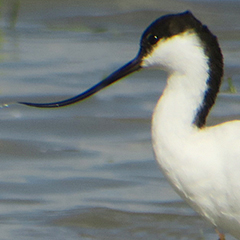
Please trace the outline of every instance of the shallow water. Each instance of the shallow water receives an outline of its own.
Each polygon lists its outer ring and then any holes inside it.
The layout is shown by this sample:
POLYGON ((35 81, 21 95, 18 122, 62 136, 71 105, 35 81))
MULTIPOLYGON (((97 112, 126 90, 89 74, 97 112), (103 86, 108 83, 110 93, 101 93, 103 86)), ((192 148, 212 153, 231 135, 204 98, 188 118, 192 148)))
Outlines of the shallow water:
POLYGON ((4 3, 0 45, 0 70, 1 84, 0 101, 2 106, 9 105, 0 109, 1 132, 0 147, 0 219, 1 239, 53 239, 110 240, 171 239, 217 239, 215 231, 187 206, 173 191, 161 173, 154 159, 151 143, 150 127, 152 111, 165 85, 166 74, 157 70, 144 71, 135 74, 79 104, 66 108, 42 110, 19 105, 16 101, 37 101, 45 102, 59 100, 73 96, 88 88, 120 66, 133 58, 137 53, 139 39, 143 30, 151 21, 165 13, 178 12, 189 9, 218 36, 225 58, 225 75, 232 78, 237 94, 229 93, 228 84, 224 81, 217 103, 208 120, 209 125, 235 118, 240 119, 240 14, 240 3, 236 1, 130 1, 46 1, 22 0, 16 29, 8 29, 8 3, 4 3))

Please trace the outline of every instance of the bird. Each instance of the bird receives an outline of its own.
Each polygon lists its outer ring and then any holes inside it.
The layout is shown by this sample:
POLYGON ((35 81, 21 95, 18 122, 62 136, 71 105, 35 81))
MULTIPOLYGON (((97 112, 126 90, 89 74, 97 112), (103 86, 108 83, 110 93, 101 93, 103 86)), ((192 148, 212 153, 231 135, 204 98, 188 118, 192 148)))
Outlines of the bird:
POLYGON ((216 100, 223 77, 223 56, 216 36, 189 11, 184 12, 164 15, 152 22, 143 33, 140 42, 140 48, 135 58, 86 91, 74 97, 57 102, 43 103, 18 102, 32 107, 49 108, 66 106, 80 101, 89 97, 120 79, 134 72, 152 67, 162 69, 168 73, 166 86, 153 111, 152 120, 152 144, 156 159, 163 173, 173 188, 187 204, 204 218, 215 228, 220 240, 224 240, 226 232, 240 240, 240 120, 233 120, 210 126, 206 126, 206 119, 216 100))

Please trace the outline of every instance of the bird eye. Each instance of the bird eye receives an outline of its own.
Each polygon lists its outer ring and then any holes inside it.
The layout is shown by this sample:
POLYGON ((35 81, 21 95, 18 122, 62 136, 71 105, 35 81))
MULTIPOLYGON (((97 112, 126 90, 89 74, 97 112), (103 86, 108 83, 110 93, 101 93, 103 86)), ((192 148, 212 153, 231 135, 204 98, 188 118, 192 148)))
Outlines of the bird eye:
POLYGON ((157 35, 155 35, 149 34, 147 38, 148 42, 152 45, 156 44, 157 43, 159 39, 157 35))

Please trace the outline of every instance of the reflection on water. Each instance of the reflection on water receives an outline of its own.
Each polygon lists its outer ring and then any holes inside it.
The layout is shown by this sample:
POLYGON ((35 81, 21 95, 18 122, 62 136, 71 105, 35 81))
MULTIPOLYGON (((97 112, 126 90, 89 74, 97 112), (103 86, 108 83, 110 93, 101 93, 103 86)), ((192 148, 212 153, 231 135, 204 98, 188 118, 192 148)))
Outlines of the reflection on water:
POLYGON ((0 75, 1 79, 0 102, 4 107, 0 108, 1 137, 0 142, 0 211, 1 239, 54 239, 58 240, 65 239, 122 239, 217 239, 213 229, 191 210, 173 191, 161 173, 154 159, 150 137, 151 115, 155 104, 165 85, 166 74, 157 70, 144 71, 135 74, 80 104, 66 108, 45 110, 30 108, 16 104, 17 101, 47 102, 63 99, 75 95, 89 87, 135 56, 138 50, 138 42, 142 31, 151 21, 165 13, 190 9, 212 29, 219 37, 225 58, 225 77, 230 77, 237 90, 237 94, 232 94, 228 91, 229 85, 225 80, 217 103, 207 123, 212 124, 234 118, 239 118, 240 39, 239 24, 239 11, 240 7, 238 2, 212 1, 207 2, 195 1, 127 2, 121 1, 90 1, 46 1, 22 0, 15 30, 2 27, 0 38, 0 75))

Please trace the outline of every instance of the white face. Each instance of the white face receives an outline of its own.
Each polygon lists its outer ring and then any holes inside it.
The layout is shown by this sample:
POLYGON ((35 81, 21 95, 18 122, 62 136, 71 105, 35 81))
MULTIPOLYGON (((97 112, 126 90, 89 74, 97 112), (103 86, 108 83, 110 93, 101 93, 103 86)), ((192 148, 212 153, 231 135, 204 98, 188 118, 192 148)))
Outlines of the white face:
POLYGON ((166 39, 162 39, 158 41, 149 55, 145 56, 142 61, 141 67, 158 67, 163 69, 169 72, 177 72, 183 74, 190 71, 194 71, 195 64, 199 65, 206 69, 207 65, 207 58, 204 52, 204 49, 199 38, 196 33, 192 31, 188 31, 171 37, 166 39))

